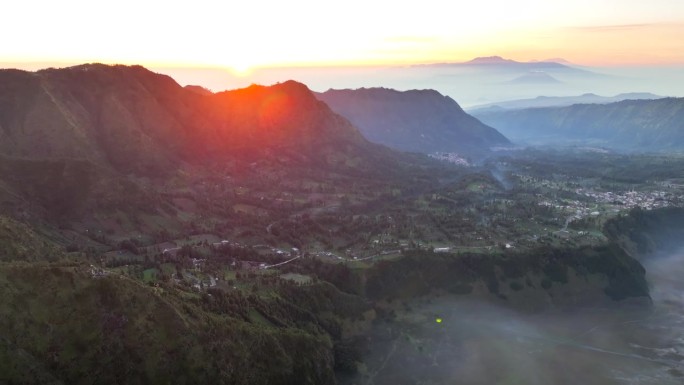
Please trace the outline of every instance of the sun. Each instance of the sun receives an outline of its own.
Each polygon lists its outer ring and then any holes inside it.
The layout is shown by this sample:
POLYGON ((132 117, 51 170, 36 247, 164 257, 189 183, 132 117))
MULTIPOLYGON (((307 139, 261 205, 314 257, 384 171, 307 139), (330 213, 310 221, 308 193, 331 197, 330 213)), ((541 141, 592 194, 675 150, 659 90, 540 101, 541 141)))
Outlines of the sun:
POLYGON ((233 74, 237 76, 243 77, 249 75, 253 70, 253 66, 249 63, 245 61, 232 61, 228 66, 233 74))

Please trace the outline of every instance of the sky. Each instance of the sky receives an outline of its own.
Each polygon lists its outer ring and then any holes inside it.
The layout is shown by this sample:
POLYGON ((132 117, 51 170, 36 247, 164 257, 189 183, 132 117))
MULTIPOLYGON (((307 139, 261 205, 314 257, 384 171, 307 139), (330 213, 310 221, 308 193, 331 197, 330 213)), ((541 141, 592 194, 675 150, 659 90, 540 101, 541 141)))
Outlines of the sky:
POLYGON ((4 37, 0 51, 0 63, 71 63, 94 62, 133 64, 152 66, 225 68, 239 74, 261 67, 363 65, 402 65, 422 63, 464 61, 480 56, 498 55, 521 61, 562 58, 578 64, 593 66, 684 65, 684 1, 678 0, 498 0, 454 1, 350 0, 230 1, 195 0, 190 2, 127 0, 104 2, 80 0, 9 0, 3 4, 3 21, 0 25, 0 34, 4 37))

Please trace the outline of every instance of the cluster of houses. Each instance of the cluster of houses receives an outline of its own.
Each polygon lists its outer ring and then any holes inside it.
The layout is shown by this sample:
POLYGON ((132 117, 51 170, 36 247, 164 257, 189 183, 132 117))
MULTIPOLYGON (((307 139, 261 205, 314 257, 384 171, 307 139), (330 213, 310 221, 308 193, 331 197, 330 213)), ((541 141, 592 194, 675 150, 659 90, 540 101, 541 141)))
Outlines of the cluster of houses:
POLYGON ((462 166, 470 166, 470 164, 467 160, 456 153, 444 153, 439 152, 435 153, 429 154, 429 157, 442 161, 462 166))
POLYGON ((663 191, 654 191, 642 192, 632 191, 621 193, 588 191, 579 187, 575 193, 591 198, 598 203, 612 204, 624 206, 626 208, 632 208, 638 206, 643 209, 649 210, 657 208, 666 207, 671 205, 671 201, 675 196, 671 193, 663 191))
MULTIPOLYGON (((606 205, 605 209, 609 209, 615 213, 626 209, 630 209, 638 206, 643 209, 648 210, 670 206, 674 205, 673 198, 682 199, 670 193, 662 191, 653 191, 643 192, 631 191, 622 193, 606 192, 596 192, 592 190, 586 190, 580 187, 574 191, 580 195, 588 197, 595 203, 606 205)), ((552 207, 570 214, 569 221, 581 219, 587 217, 597 217, 602 213, 596 208, 592 208, 588 207, 587 203, 574 200, 565 200, 561 203, 548 200, 539 201, 539 205, 552 207)))
POLYGON ((90 273, 92 278, 100 278, 104 277, 108 275, 108 272, 104 269, 100 267, 95 266, 91 264, 90 267, 90 273))

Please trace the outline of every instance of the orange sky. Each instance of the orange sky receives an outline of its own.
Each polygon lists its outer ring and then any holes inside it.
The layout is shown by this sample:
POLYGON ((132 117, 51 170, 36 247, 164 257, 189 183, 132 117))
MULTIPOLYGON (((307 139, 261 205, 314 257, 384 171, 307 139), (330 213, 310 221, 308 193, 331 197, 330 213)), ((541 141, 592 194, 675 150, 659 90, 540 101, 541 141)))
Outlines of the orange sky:
POLYGON ((166 1, 142 1, 125 0, 107 3, 79 0, 47 1, 11 1, 3 6, 3 22, 0 27, 3 38, 0 63, 51 62, 77 63, 81 62, 134 63, 150 66, 195 66, 229 68, 241 73, 255 67, 305 65, 407 64, 467 60, 479 56, 499 55, 522 61, 561 57, 578 64, 597 65, 684 64, 684 0, 576 0, 572 1, 532 0, 486 0, 463 2, 432 0, 413 2, 378 0, 315 1, 311 0, 272 1, 254 0, 244 2, 199 0, 184 4, 166 1))

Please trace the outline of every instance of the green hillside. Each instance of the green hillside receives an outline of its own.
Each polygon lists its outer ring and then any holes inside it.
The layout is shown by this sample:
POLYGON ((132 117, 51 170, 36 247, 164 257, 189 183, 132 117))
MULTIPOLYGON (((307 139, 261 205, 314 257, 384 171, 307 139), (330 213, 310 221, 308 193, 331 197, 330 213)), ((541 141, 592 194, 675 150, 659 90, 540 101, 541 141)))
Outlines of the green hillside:
POLYGON ((629 100, 608 104, 578 104, 567 107, 545 108, 535 108, 505 111, 488 111, 476 112, 475 116, 498 130, 515 142, 525 142, 537 144, 587 144, 604 146, 609 148, 641 151, 668 150, 681 150, 684 146, 684 132, 682 124, 684 120, 684 98, 664 98, 653 100, 629 100))

